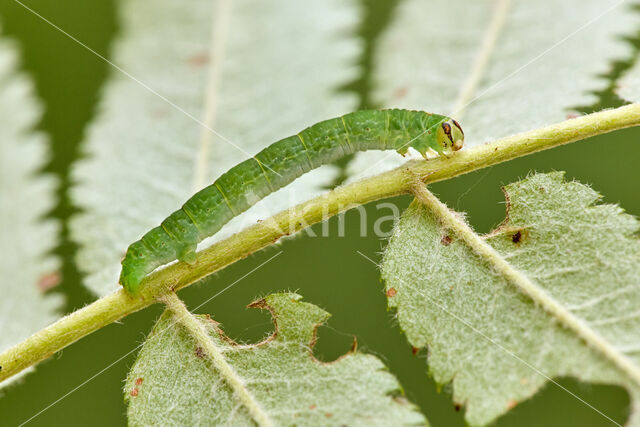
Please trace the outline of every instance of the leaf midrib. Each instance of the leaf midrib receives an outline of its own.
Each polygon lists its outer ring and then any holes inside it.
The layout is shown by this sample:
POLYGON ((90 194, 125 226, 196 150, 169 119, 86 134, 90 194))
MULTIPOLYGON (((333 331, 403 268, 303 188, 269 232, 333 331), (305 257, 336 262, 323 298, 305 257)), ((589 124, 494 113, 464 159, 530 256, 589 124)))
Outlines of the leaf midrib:
POLYGON ((617 348, 601 336, 581 319, 553 298, 549 293, 512 265, 457 215, 426 189, 425 185, 418 181, 412 188, 412 193, 422 203, 440 220, 445 227, 453 231, 477 255, 498 272, 508 281, 566 328, 572 331, 579 337, 591 348, 599 353, 633 381, 640 388, 640 368, 630 359, 617 348))
POLYGON ((246 386, 245 380, 237 374, 233 367, 229 364, 224 356, 223 351, 218 347, 202 324, 186 307, 180 298, 174 293, 169 293, 162 299, 170 310, 174 313, 178 321, 198 343, 205 350, 205 354, 209 357, 218 374, 223 377, 242 405, 246 408, 253 419, 259 426, 273 426, 274 424, 269 416, 260 405, 256 398, 246 386))
POLYGON ((231 0, 218 0, 216 10, 212 11, 210 48, 209 53, 209 71, 207 75, 206 88, 204 103, 203 122, 206 126, 202 126, 200 140, 195 153, 192 186, 192 192, 199 191, 207 182, 208 161, 213 139, 213 133, 209 130, 214 128, 216 119, 220 85, 223 75, 223 65, 225 57, 231 18, 231 0))
POLYGON ((473 102, 475 94, 481 81, 487 70, 490 59, 495 49, 496 44, 503 29, 507 14, 510 7, 511 0, 497 0, 494 9, 493 15, 485 34, 478 53, 473 63, 467 78, 461 87, 453 106, 451 114, 455 116, 457 120, 461 121, 467 106, 473 102))

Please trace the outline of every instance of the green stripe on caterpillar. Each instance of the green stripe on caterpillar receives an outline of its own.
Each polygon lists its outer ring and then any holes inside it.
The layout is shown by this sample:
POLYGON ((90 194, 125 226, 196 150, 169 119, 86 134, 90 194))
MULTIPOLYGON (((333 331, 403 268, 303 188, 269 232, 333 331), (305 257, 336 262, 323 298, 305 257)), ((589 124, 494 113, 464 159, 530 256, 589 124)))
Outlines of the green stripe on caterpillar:
POLYGON ((198 243, 221 229, 223 225, 271 193, 287 185, 305 173, 322 165, 330 163, 357 151, 393 149, 404 155, 411 146, 424 156, 430 148, 447 157, 463 147, 464 135, 460 125, 450 117, 418 111, 393 109, 389 110, 363 110, 318 123, 297 134, 274 143, 257 154, 232 168, 217 179, 214 183, 195 194, 178 210, 165 219, 160 226, 152 229, 139 240, 130 245, 122 262, 120 284, 131 293, 137 292, 144 277, 158 267, 177 259, 189 263, 195 262, 195 252, 198 243))

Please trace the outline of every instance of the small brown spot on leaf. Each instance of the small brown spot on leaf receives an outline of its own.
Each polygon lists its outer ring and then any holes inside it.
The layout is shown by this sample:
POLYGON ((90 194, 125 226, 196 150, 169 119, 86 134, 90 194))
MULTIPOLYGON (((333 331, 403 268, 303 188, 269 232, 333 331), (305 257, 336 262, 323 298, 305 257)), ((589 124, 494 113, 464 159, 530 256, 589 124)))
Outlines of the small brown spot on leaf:
POLYGON ((454 407, 455 411, 458 412, 461 410, 461 405, 459 404, 455 404, 454 407))
POLYGON ((135 380, 135 384, 139 386, 140 385, 143 383, 143 379, 144 378, 140 377, 135 380))
POLYGON ((441 238, 441 244, 445 245, 446 246, 450 245, 453 241, 452 237, 448 235, 446 235, 441 238))
POLYGON ((522 385, 524 385, 528 383, 528 379, 526 377, 522 377, 520 381, 522 385))
POLYGON ((53 273, 46 274, 40 277, 37 284, 39 290, 43 292, 47 291, 53 288, 58 285, 61 281, 61 276, 59 272, 51 272, 53 273))
POLYGON ((541 193, 545 193, 546 192, 546 188, 544 187, 539 187, 538 189, 541 193))
POLYGON ((512 399, 510 400, 509 400, 507 404, 507 408, 510 409, 514 408, 517 404, 517 401, 512 399))
POLYGON ((414 356, 418 354, 416 353, 418 353, 420 349, 416 347, 412 347, 412 355, 414 356))
POLYGON ((206 64, 209 60, 209 55, 205 52, 201 52, 203 53, 199 53, 192 56, 187 60, 189 64, 190 65, 194 67, 200 67, 206 64))
POLYGON ((528 230, 524 229, 515 229, 517 230, 512 230, 511 229, 512 233, 510 236, 511 241, 515 244, 520 244, 524 242, 529 236, 529 234, 528 230))
POLYGON ((134 397, 137 396, 139 391, 138 388, 135 388, 131 390, 130 395, 134 397))
POLYGON ((386 293, 386 296, 390 298, 395 296, 397 294, 397 290, 394 288, 392 287, 388 289, 386 293))
POLYGON ((329 418, 333 417, 333 414, 328 412, 324 414, 325 416, 325 417, 329 418))
POLYGON ((169 112, 168 108, 164 107, 158 107, 160 108, 156 108, 151 111, 151 117, 155 119, 162 119, 167 117, 169 113, 169 112))
POLYGON ((521 231, 518 231, 512 235, 511 239, 513 243, 520 243, 522 239, 522 235, 521 231))
POLYGON ((317 408, 317 405, 315 404, 313 404, 308 407, 310 408, 308 409, 313 410, 317 408))
POLYGON ((408 87, 404 86, 395 90, 394 94, 391 96, 395 99, 401 99, 405 97, 408 93, 409 90, 408 87))
POLYGON ((198 347, 195 348, 195 353, 196 357, 201 358, 199 359, 204 359, 205 357, 205 353, 203 349, 203 348, 198 346, 198 347))

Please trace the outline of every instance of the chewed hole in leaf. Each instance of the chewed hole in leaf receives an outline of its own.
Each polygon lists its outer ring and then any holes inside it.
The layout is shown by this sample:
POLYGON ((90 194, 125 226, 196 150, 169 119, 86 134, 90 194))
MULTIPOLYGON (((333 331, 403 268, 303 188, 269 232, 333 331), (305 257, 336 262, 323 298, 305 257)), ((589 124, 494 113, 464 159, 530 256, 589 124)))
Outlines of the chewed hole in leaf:
POLYGON ((415 406, 401 398, 400 385, 376 357, 359 352, 354 348, 344 356, 331 363, 319 363, 311 353, 317 326, 328 319, 328 313, 316 306, 302 301, 298 294, 285 293, 270 295, 251 305, 255 308, 267 309, 272 313, 276 326, 274 334, 268 339, 253 345, 239 345, 222 336, 218 324, 203 316, 194 317, 207 331, 206 337, 193 338, 170 311, 165 312, 154 328, 156 334, 150 334, 129 374, 125 389, 125 397, 128 402, 129 422, 133 424, 168 424, 191 425, 197 421, 210 420, 207 424, 232 423, 230 424, 252 424, 252 413, 247 409, 245 400, 239 402, 236 388, 241 387, 276 425, 299 424, 301 419, 313 424, 325 424, 330 417, 332 424, 349 425, 374 420, 388 424, 425 424, 425 419, 415 406), (206 347, 215 346, 232 372, 222 375, 213 365, 214 357, 196 350, 201 347, 195 340, 210 339, 206 347), (238 380, 232 388, 229 375, 238 380), (139 383, 138 378, 144 378, 144 387, 139 383), (188 408, 188 410, 172 410, 176 408, 188 408))
MULTIPOLYGON (((430 370, 436 382, 451 385, 456 402, 464 402, 466 420, 472 424, 486 424, 512 409, 517 410, 552 378, 570 376, 586 382, 625 386, 634 408, 640 400, 640 388, 633 371, 640 363, 637 347, 640 318, 637 313, 640 302, 640 242, 637 238, 640 222, 617 206, 599 203, 601 196, 588 186, 564 180, 562 172, 534 175, 504 187, 507 204, 506 220, 486 236, 471 234, 446 247, 442 248, 443 222, 424 204, 413 202, 399 221, 383 258, 382 275, 388 289, 392 287, 403 297, 388 300, 397 311, 398 323, 412 346, 428 348, 430 370), (576 317, 617 352, 630 360, 632 368, 626 370, 598 346, 590 342, 566 321, 576 317), (481 244, 473 243, 478 236, 494 250, 484 251, 481 244), (550 301, 562 310, 551 311, 542 304, 550 301), (532 283, 531 287, 522 288, 521 280, 532 283), (521 289, 533 289, 529 294, 521 289)), ((640 415, 632 412, 632 426, 640 415)))

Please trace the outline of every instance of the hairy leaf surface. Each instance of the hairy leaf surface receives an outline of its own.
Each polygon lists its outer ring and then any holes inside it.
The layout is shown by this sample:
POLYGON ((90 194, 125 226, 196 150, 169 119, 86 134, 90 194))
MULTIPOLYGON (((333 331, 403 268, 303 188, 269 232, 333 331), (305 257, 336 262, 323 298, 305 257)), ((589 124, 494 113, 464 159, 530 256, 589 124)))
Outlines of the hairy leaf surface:
MULTIPOLYGON (((243 385, 274 425, 373 425, 426 424, 425 419, 417 408, 399 395, 400 386, 380 360, 373 356, 354 351, 331 363, 322 363, 312 356, 317 326, 327 320, 329 314, 316 306, 302 302, 298 294, 285 293, 271 295, 250 306, 271 310, 274 319, 275 333, 262 342, 254 345, 239 345, 226 338, 216 322, 204 315, 199 318, 243 385)), ((133 425, 219 425, 223 424, 252 425, 253 421, 246 407, 242 405, 227 383, 212 366, 208 356, 196 342, 176 321, 173 314, 165 311, 142 348, 126 382, 125 395, 128 405, 129 423, 133 425)))
MULTIPOLYGON (((592 92, 604 88, 608 83, 601 75, 609 70, 612 60, 629 58, 632 46, 621 38, 625 35, 635 34, 639 24, 639 14, 632 9, 632 3, 618 0, 574 0, 558 2, 553 0, 480 0, 476 1, 456 0, 408 0, 401 3, 391 24, 381 37, 375 53, 376 100, 380 106, 425 110, 453 116, 461 123, 466 135, 465 146, 470 147, 497 138, 532 129, 565 119, 573 107, 592 104, 596 99, 592 92)), ((403 161, 400 157, 377 153, 361 153, 351 167, 352 173, 368 175, 403 161)))
MULTIPOLYGON (((126 0, 121 3, 122 30, 114 49, 113 62, 132 76, 115 71, 105 89, 99 115, 89 130, 86 142, 87 160, 81 162, 73 174, 78 184, 73 191, 73 199, 84 211, 73 220, 72 233, 79 246, 78 265, 88 275, 86 285, 98 295, 116 289, 121 259, 128 245, 180 207, 195 191, 207 185, 230 167, 270 144, 321 120, 351 111, 356 105, 356 97, 338 93, 338 88, 353 79, 359 45, 355 33, 358 9, 356 0, 341 1, 301 2, 290 0, 240 2, 197 0, 185 7, 183 3, 171 0, 153 2, 126 0), (194 120, 198 120, 225 137, 217 136, 194 120)), ((273 195, 230 224, 217 235, 217 239, 291 204, 313 196, 332 180, 333 170, 325 169, 304 176, 292 186, 273 195)))
MULTIPOLYGON (((40 173, 47 156, 47 145, 43 135, 35 133, 33 129, 40 117, 41 107, 34 97, 32 81, 25 75, 17 72, 17 55, 13 45, 0 40, 0 291, 2 295, 0 299, 0 351, 7 349, 54 320, 61 301, 59 297, 44 296, 44 288, 57 283, 59 260, 49 252, 57 245, 58 230, 56 221, 42 219, 55 204, 55 180, 40 173)), ((7 385, 10 379, 1 385, 7 385)))
MULTIPOLYGON (((400 325, 412 346, 429 348, 429 369, 439 383, 452 382, 454 402, 466 405, 466 418, 472 425, 486 424, 538 391, 550 377, 571 376, 584 381, 621 385, 629 391, 633 403, 632 425, 640 425, 640 385, 618 368, 596 348, 587 345, 559 319, 550 316, 478 256, 462 241, 443 228, 426 207, 414 201, 399 222, 384 256, 382 271, 390 306, 396 309, 400 325)), ((570 312, 578 317, 637 367, 640 363, 640 242, 637 236, 640 223, 617 206, 594 203, 602 197, 589 187, 576 182, 563 182, 563 173, 537 174, 505 187, 508 209, 505 223, 484 238, 501 256, 570 312)))

